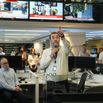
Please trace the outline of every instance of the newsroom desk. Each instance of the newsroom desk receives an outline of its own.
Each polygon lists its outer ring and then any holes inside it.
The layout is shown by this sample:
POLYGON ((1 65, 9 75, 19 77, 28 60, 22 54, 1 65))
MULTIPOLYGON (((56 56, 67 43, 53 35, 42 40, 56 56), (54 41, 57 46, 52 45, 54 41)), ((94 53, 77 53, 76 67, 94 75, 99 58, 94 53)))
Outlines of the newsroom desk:
MULTIPOLYGON (((52 95, 56 97, 54 98, 59 98, 64 102, 68 103, 71 102, 76 102, 74 103, 79 102, 95 102, 93 101, 98 102, 98 101, 101 102, 102 101, 103 103, 103 93, 102 92, 100 93, 92 92, 94 93, 90 92, 92 93, 84 93, 86 92, 80 93, 75 92, 73 93, 62 93, 64 94, 60 93, 55 93, 52 95)), ((85 83, 85 89, 87 89, 91 88, 95 86, 103 86, 103 75, 101 74, 92 74, 92 76, 88 76, 85 83)), ((68 76, 69 76, 68 79, 71 83, 78 84, 80 80, 80 78, 82 74, 82 72, 78 72, 74 74, 76 75, 73 74, 73 72, 70 72, 68 76)))
MULTIPOLYGON (((85 82, 85 87, 89 87, 98 86, 103 86, 103 74, 96 74, 92 73, 92 74, 89 73, 85 82)), ((70 77, 67 79, 73 83, 78 84, 80 80, 82 73, 83 72, 78 72, 76 73, 70 72, 68 76, 70 77)))
POLYGON ((25 71, 19 70, 20 71, 16 71, 17 76, 19 80, 19 85, 22 86, 31 86, 29 85, 35 86, 35 90, 33 89, 34 90, 33 95, 34 96, 35 96, 33 99, 33 103, 39 103, 39 85, 41 84, 45 84, 46 81, 44 77, 44 73, 33 73, 33 72, 29 70, 25 71), (20 79, 23 79, 21 82, 20 79), (25 79, 24 80, 24 78, 25 78, 25 79))
MULTIPOLYGON (((34 101, 32 102, 35 103, 39 103, 39 86, 40 84, 44 84, 44 85, 46 84, 46 80, 44 74, 40 73, 34 73, 30 71, 28 71, 23 73, 17 72, 17 74, 18 78, 22 77, 26 78, 26 80, 21 82, 20 85, 24 85, 28 86, 29 85, 35 85, 34 95, 36 96, 34 101)), ((93 98, 97 98, 96 97, 97 94, 91 94, 79 93, 81 94, 76 93, 72 94, 68 93, 62 93, 64 94, 59 93, 61 94, 55 93, 57 94, 53 94, 53 96, 59 96, 60 98, 64 97, 63 98, 68 100, 69 99, 69 101, 75 100, 73 101, 88 100, 86 99, 90 97, 90 101, 92 97, 93 98), (69 96, 70 98, 68 98, 69 96)), ((93 74, 92 78, 91 79, 88 75, 86 82, 85 83, 85 87, 88 88, 95 86, 103 85, 103 80, 102 82, 103 78, 103 75, 97 74, 93 74), (102 77, 102 81, 101 79, 102 77)), ((76 84, 79 83, 80 78, 82 74, 83 73, 79 72, 75 73, 75 78, 77 79, 73 79, 73 74, 71 71, 68 76, 68 80, 71 81, 71 82, 76 84)), ((98 97, 100 97, 99 100, 103 95, 103 94, 98 94, 98 97)))

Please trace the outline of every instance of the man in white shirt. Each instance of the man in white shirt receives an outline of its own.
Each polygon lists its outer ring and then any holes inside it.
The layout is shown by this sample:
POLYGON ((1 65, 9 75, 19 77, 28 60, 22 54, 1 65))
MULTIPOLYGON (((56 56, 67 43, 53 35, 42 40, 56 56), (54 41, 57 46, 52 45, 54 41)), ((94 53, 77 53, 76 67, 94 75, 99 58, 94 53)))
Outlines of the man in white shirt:
POLYGON ((21 103, 27 103, 27 101, 26 97, 22 92, 22 90, 19 85, 18 80, 15 73, 14 69, 10 68, 9 65, 8 60, 5 58, 1 58, 0 62, 1 66, 0 73, 0 94, 5 98, 3 98, 6 103, 12 103, 12 101, 14 97, 21 103))
POLYGON ((4 48, 0 47, 0 55, 5 55, 5 52, 4 54, 3 49, 4 48))
POLYGON ((69 88, 68 85, 67 81, 68 83, 68 55, 70 51, 70 45, 69 41, 66 40, 63 32, 61 31, 57 32, 52 32, 50 37, 51 39, 50 44, 50 48, 44 50, 44 51, 41 58, 40 63, 40 68, 45 70, 45 71, 47 82, 48 89, 50 86, 50 89, 52 85, 53 87, 55 83, 64 84, 67 90, 69 88), (62 40, 63 46, 60 46, 60 40, 62 40))
POLYGON ((63 33, 61 32, 60 31, 58 35, 58 32, 52 32, 51 35, 51 43, 50 48, 49 48, 45 50, 44 51, 41 58, 40 63, 40 68, 45 70, 47 75, 53 75, 53 77, 48 77, 47 80, 50 81, 56 81, 54 82, 65 80, 67 79, 67 76, 65 75, 68 75, 68 55, 70 51, 70 46, 69 41, 66 40, 63 33), (63 46, 60 46, 60 39, 62 40, 63 44, 63 46), (63 76, 65 77, 60 77, 63 76))
POLYGON ((103 64, 103 50, 99 55, 99 60, 100 64, 103 64))
POLYGON ((80 53, 79 51, 79 56, 88 57, 90 56, 89 49, 88 51, 87 46, 88 45, 84 44, 80 47, 82 47, 80 53))

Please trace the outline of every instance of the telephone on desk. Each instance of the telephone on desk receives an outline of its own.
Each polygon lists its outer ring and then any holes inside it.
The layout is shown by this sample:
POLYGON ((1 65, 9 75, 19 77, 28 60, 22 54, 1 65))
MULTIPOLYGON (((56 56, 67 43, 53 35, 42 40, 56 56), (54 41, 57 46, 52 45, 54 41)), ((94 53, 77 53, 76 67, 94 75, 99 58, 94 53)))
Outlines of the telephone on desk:
POLYGON ((19 79, 19 83, 26 82, 24 83, 28 83, 28 80, 27 82, 26 78, 21 77, 17 78, 19 79))

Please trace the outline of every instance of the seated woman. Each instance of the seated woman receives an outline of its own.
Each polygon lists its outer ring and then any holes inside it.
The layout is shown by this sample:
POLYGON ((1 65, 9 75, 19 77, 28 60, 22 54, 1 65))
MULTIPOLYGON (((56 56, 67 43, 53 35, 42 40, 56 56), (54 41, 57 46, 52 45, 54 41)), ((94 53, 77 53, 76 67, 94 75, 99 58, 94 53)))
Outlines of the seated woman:
POLYGON ((35 53, 35 49, 33 48, 31 48, 30 53, 28 56, 28 62, 30 69, 34 72, 38 71, 37 70, 37 66, 39 63, 40 57, 35 53))

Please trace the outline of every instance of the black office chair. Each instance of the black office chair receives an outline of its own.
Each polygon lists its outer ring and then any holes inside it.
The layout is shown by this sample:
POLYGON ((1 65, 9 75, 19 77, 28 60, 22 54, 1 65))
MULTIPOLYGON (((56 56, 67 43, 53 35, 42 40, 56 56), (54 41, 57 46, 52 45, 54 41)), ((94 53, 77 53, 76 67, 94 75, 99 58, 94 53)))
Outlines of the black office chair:
POLYGON ((96 87, 91 87, 85 90, 84 93, 103 93, 103 86, 94 86, 96 87))
POLYGON ((88 73, 87 72, 83 72, 83 74, 82 74, 80 79, 79 84, 77 84, 71 83, 70 89, 70 93, 83 93, 85 85, 85 83, 88 73))
POLYGON ((84 91, 85 83, 88 73, 86 72, 84 72, 81 77, 80 81, 77 87, 77 92, 82 93, 84 91))

